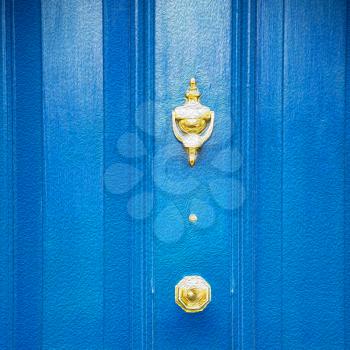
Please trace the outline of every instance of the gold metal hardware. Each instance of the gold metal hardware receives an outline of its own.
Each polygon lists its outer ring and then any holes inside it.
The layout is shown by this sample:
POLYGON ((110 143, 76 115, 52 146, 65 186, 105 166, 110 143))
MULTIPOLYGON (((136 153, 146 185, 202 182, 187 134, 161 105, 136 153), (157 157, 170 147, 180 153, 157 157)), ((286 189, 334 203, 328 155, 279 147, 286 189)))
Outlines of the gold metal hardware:
POLYGON ((186 276, 176 285, 175 290, 175 300, 176 304, 180 306, 185 312, 190 313, 195 313, 203 311, 211 301, 211 288, 209 284, 205 279, 200 276, 193 275, 195 276, 186 276))
POLYGON ((193 223, 197 222, 198 218, 197 215, 192 213, 191 215, 190 213, 188 220, 189 218, 189 221, 193 223))
POLYGON ((200 103, 200 97, 201 95, 197 87, 195 79, 193 77, 190 82, 190 86, 185 95, 186 99, 184 105, 175 108, 172 113, 172 123, 174 135, 183 145, 187 152, 190 166, 194 166, 199 151, 203 144, 208 140, 212 133, 214 124, 214 113, 209 107, 205 106, 200 103))

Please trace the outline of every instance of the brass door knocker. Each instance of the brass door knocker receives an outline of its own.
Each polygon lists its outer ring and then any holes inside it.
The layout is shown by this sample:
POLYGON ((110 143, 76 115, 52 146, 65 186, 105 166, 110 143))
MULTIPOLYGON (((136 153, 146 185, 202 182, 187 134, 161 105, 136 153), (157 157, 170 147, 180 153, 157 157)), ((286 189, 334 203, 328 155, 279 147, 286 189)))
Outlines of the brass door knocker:
POLYGON ((212 133, 214 124, 214 113, 209 107, 205 106, 200 103, 200 97, 201 95, 197 87, 195 79, 193 77, 190 82, 190 86, 185 95, 186 99, 184 104, 175 108, 172 113, 172 124, 175 137, 182 143, 188 154, 188 158, 190 166, 194 166, 199 151, 203 144, 208 140, 212 133))

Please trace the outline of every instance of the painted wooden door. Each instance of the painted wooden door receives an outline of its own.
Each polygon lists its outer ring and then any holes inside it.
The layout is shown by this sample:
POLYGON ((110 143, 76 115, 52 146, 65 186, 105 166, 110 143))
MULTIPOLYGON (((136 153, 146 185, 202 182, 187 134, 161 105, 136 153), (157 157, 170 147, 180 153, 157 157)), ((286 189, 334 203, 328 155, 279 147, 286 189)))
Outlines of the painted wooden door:
POLYGON ((0 311, 0 348, 33 350, 152 349, 334 349, 350 349, 349 296, 349 130, 348 117, 349 3, 345 0, 198 0, 134 0, 1 0, 1 67, 2 79, 1 159, 0 311), (196 77, 203 102, 215 112, 214 134, 201 150, 196 166, 189 168, 184 150, 171 131, 171 110, 181 104, 191 77, 196 77), (185 275, 201 275, 211 284, 212 300, 202 313, 187 314, 174 303, 174 287, 185 275), (196 214, 197 222, 189 222, 189 214, 196 214))

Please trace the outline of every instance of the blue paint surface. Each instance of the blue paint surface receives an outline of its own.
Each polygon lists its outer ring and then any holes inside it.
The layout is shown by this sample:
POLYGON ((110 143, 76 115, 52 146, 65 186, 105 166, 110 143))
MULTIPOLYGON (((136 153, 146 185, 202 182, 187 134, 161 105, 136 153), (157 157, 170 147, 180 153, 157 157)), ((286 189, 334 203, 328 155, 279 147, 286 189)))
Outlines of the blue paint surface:
POLYGON ((297 4, 287 1, 284 5, 279 1, 260 4, 258 16, 260 45, 258 54, 259 64, 257 83, 258 99, 258 182, 258 186, 257 273, 257 347, 269 349, 282 346, 286 348, 341 349, 347 348, 344 335, 348 332, 344 323, 345 277, 344 262, 346 258, 346 229, 343 225, 344 208, 344 154, 345 150, 344 127, 346 118, 345 95, 345 71, 346 5, 344 1, 330 2, 301 2, 297 4))
POLYGON ((345 0, 323 1, 251 0, 221 1, 219 6, 213 1, 95 1, 12 1, 2 0, 1 72, 0 207, 0 349, 248 349, 346 349, 350 347, 349 230, 349 132, 348 5, 345 0), (188 168, 185 152, 173 136, 170 123, 171 110, 183 102, 183 95, 192 76, 197 78, 203 102, 216 112, 216 124, 212 138, 204 145, 195 168, 188 168), (184 275, 201 274, 212 286, 212 302, 204 312, 196 315, 185 314, 174 302, 174 286, 184 275), (198 215, 198 223, 192 224, 187 220, 190 213, 198 215))
POLYGON ((44 232, 43 253, 44 257, 43 290, 43 349, 50 349, 100 349, 103 342, 103 164, 103 133, 104 129, 103 108, 103 62, 102 39, 102 7, 99 1, 72 2, 68 1, 42 1, 43 82, 43 99, 45 190, 44 199, 44 232))

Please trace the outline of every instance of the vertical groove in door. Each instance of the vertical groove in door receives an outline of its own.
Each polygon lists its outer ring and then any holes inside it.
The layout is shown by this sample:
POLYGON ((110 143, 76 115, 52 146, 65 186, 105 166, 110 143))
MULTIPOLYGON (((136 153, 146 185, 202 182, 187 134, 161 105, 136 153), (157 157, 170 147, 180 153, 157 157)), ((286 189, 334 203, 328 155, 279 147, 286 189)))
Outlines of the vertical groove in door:
POLYGON ((153 205, 154 201, 153 192, 153 154, 154 142, 153 135, 154 115, 153 111, 154 97, 154 64, 153 60, 154 40, 153 26, 154 24, 154 1, 148 1, 147 3, 137 0, 135 2, 135 73, 135 99, 134 112, 136 126, 143 131, 143 135, 142 139, 146 147, 147 156, 139 163, 139 167, 143 170, 144 178, 138 191, 144 194, 142 204, 145 217, 141 220, 135 221, 135 239, 140 236, 140 248, 135 251, 136 254, 141 254, 138 259, 140 259, 140 268, 139 272, 141 279, 139 288, 140 292, 141 312, 139 322, 141 322, 141 329, 139 345, 142 349, 153 348, 153 235, 153 205))
MULTIPOLYGON (((154 299, 155 295, 154 274, 155 264, 154 253, 154 207, 155 203, 154 184, 154 148, 155 150, 154 139, 148 136, 146 143, 149 154, 146 163, 146 170, 145 168, 147 183, 146 181, 145 191, 150 197, 148 201, 144 204, 150 213, 150 217, 146 222, 145 233, 146 241, 146 251, 149 251, 149 257, 146 256, 147 276, 146 286, 147 296, 146 300, 147 314, 146 318, 148 339, 147 340, 150 349, 154 349, 155 338, 154 329, 154 299)), ((146 59, 145 65, 146 69, 145 73, 146 89, 145 93, 146 103, 146 114, 147 126, 146 133, 149 135, 154 135, 155 117, 155 109, 154 105, 155 101, 155 63, 154 59, 155 43, 155 0, 148 0, 146 10, 147 14, 146 33, 146 40, 147 46, 145 51, 146 59)))
POLYGON ((255 272, 256 254, 255 250, 256 230, 256 138, 256 115, 255 96, 256 90, 255 86, 256 82, 256 8, 257 4, 255 0, 251 0, 241 2, 241 61, 240 132, 240 139, 243 161, 240 177, 245 191, 242 195, 242 199, 244 203, 240 211, 240 222, 238 254, 238 304, 239 308, 238 345, 238 349, 254 349, 256 345, 255 302, 256 295, 255 284, 255 272))
MULTIPOLYGON (((286 38, 286 0, 282 0, 280 3, 282 15, 282 18, 278 18, 279 22, 280 22, 278 27, 281 31, 282 46, 281 55, 281 72, 277 72, 281 74, 280 81, 280 99, 281 110, 279 111, 280 115, 280 156, 280 188, 279 186, 280 194, 280 247, 279 258, 280 256, 279 265, 279 278, 278 289, 280 294, 280 298, 278 306, 280 307, 279 314, 279 318, 276 316, 276 321, 280 323, 279 328, 279 337, 275 338, 276 342, 278 339, 281 350, 285 349, 284 340, 284 297, 285 299, 284 290, 284 214, 284 179, 285 135, 285 83, 286 61, 286 51, 287 47, 286 38)), ((273 331, 269 333, 273 335, 273 331)))
POLYGON ((12 13, 12 5, 6 1, 2 0, 1 5, 1 80, 0 95, 2 105, 1 110, 0 130, 1 134, 0 141, 0 167, 1 171, 0 176, 0 225, 2 232, 0 236, 0 278, 1 282, 0 293, 0 324, 1 333, 0 340, 0 349, 9 350, 13 348, 13 332, 14 328, 13 307, 13 297, 14 293, 13 288, 13 234, 14 230, 13 223, 13 219, 14 215, 13 210, 14 199, 13 186, 13 139, 12 135, 13 131, 12 78, 12 22, 13 18, 12 13))
POLYGON ((13 147, 13 208, 14 212, 13 233, 13 348, 40 348, 42 344, 42 305, 43 283, 42 279, 43 263, 42 243, 43 239, 43 157, 42 142, 43 134, 42 111, 42 72, 41 19, 41 5, 39 0, 28 2, 29 1, 8 1, 8 6, 12 8, 7 14, 12 23, 11 61, 12 69, 9 73, 12 87, 13 147))
POLYGON ((146 349, 153 348, 153 297, 154 293, 153 276, 153 212, 154 196, 153 189, 154 185, 153 176, 154 140, 153 136, 154 114, 154 61, 153 57, 154 43, 154 1, 147 1, 135 0, 132 12, 132 22, 133 34, 131 38, 132 55, 131 60, 131 109, 132 127, 137 138, 140 142, 134 144, 136 154, 143 155, 134 159, 134 167, 140 171, 143 177, 139 185, 134 187, 132 191, 132 197, 129 201, 128 208, 129 213, 133 218, 132 280, 132 305, 131 309, 132 319, 132 344, 134 348, 146 349))
POLYGON ((344 234, 344 312, 344 323, 345 335, 344 348, 350 348, 350 332, 345 330, 350 330, 350 277, 350 257, 348 252, 350 252, 350 229, 349 231, 350 223, 350 178, 349 174, 350 166, 350 94, 350 17, 350 5, 348 1, 346 4, 346 53, 345 51, 346 57, 345 83, 344 85, 345 93, 344 126, 344 228, 343 226, 344 234))
MULTIPOLYGON (((231 102, 231 117, 233 121, 231 144, 231 148, 238 147, 242 155, 241 140, 241 69, 242 59, 241 55, 242 15, 241 10, 243 3, 239 0, 232 1, 231 38, 231 69, 232 73, 231 92, 232 97, 231 102)), ((240 323, 240 304, 238 296, 240 292, 239 273, 239 238, 241 234, 241 219, 235 220, 232 214, 231 219, 231 230, 230 234, 231 246, 231 284, 230 288, 231 298, 231 349, 240 349, 240 335, 241 330, 240 323)), ((234 163, 238 160, 231 157, 231 170, 234 163)), ((243 215, 241 206, 239 209, 239 219, 243 215)), ((241 169, 239 175, 242 180, 241 169)), ((244 190, 244 185, 242 182, 242 187, 244 190)))

